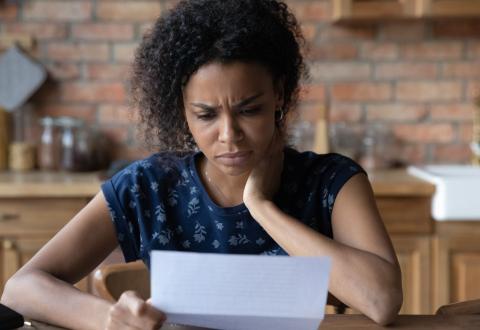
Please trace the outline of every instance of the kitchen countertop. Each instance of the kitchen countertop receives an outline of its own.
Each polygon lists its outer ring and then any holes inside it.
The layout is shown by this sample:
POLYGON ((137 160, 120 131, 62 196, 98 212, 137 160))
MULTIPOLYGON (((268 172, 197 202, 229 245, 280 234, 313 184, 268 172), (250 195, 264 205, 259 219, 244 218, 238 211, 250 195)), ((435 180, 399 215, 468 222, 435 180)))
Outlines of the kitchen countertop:
POLYGON ((27 172, 23 173, 17 172, 0 172, 0 198, 31 197, 84 197, 88 198, 93 197, 100 189, 101 181, 99 172, 79 173, 49 172, 27 172))
MULTIPOLYGON (((99 172, 81 173, 39 172, 16 173, 12 172, 0 172, 0 198, 31 197, 92 197, 99 191, 102 180, 99 172)), ((405 169, 390 169, 369 172, 369 178, 376 196, 431 196, 435 190, 435 186, 423 180, 414 177, 408 174, 405 169)))
POLYGON ((435 185, 408 174, 405 168, 398 169, 391 169, 379 170, 368 172, 368 176, 374 190, 375 196, 432 196, 435 191, 435 185))

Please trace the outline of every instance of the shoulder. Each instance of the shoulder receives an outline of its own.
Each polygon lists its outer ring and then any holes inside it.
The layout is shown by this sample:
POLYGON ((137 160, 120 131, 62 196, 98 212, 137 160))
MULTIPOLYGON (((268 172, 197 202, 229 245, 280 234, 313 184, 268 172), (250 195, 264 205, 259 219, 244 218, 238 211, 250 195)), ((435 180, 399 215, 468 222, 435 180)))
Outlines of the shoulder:
POLYGON ((297 171, 301 169, 304 173, 308 173, 310 175, 330 175, 347 174, 365 173, 365 170, 356 162, 352 159, 343 155, 335 153, 319 154, 311 151, 299 152, 295 149, 287 148, 285 150, 285 164, 289 170, 297 171))
POLYGON ((190 161, 194 153, 167 152, 160 152, 150 155, 149 157, 135 161, 115 174, 109 181, 115 186, 127 185, 131 186, 136 184, 141 185, 149 184, 153 182, 164 181, 177 181, 182 176, 182 172, 186 170, 190 161))

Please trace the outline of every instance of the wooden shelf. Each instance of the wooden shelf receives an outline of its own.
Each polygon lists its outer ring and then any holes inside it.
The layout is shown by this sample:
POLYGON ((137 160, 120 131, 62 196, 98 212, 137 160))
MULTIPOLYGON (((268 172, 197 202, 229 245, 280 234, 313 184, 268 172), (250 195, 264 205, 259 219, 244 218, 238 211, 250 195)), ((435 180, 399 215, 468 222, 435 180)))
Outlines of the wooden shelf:
POLYGON ((447 18, 464 17, 480 17, 480 1, 476 0, 331 0, 332 10, 332 19, 337 22, 371 21, 397 19, 447 18))

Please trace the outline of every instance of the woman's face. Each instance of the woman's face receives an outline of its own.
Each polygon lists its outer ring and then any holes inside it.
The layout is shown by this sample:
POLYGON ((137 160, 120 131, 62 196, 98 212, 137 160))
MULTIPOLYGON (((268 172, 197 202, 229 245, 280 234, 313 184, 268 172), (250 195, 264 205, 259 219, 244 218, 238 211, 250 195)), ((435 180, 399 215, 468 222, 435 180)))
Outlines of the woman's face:
POLYGON ((225 174, 237 176, 249 172, 267 152, 276 128, 275 123, 275 110, 282 106, 282 97, 275 87, 271 74, 260 64, 237 62, 226 63, 212 62, 201 67, 190 78, 184 89, 183 96, 186 119, 191 133, 195 141, 211 165, 225 174))

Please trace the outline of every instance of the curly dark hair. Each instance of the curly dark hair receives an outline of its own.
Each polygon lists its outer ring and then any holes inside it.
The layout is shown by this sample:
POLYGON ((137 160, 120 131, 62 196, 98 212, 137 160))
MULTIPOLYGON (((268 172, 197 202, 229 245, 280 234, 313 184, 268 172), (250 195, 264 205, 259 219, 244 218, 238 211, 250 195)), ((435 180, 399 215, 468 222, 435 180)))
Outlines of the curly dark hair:
POLYGON ((305 42, 297 21, 284 2, 273 0, 183 0, 165 15, 159 18, 150 31, 146 33, 135 55, 131 84, 134 103, 140 112, 140 123, 148 145, 165 150, 187 151, 196 149, 196 145, 187 127, 184 113, 182 89, 192 74, 205 64, 214 61, 250 61, 262 64, 269 70, 275 82, 283 79, 284 106, 282 110, 285 114, 295 106, 298 100, 300 78, 307 76, 301 49, 305 42))

